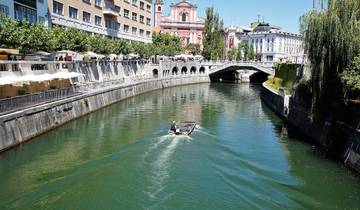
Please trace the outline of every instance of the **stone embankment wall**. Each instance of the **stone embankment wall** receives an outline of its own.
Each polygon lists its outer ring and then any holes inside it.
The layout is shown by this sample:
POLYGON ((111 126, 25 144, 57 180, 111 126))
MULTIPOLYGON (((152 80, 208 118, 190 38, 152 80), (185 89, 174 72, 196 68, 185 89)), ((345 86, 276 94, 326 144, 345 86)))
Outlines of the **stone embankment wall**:
MULTIPOLYGON (((309 110, 304 107, 301 98, 296 92, 291 96, 287 96, 281 93, 277 93, 263 85, 263 89, 261 95, 262 100, 278 115, 286 121, 287 123, 312 139, 330 154, 343 161, 345 165, 355 170, 360 173, 360 134, 359 129, 360 115, 350 117, 352 122, 356 122, 351 125, 347 123, 336 121, 336 122, 328 120, 323 123, 317 124, 311 122, 309 110)), ((349 115, 354 115, 354 110, 349 110, 349 115)))
POLYGON ((201 72, 199 71, 201 67, 199 63, 194 63, 183 65, 185 63, 170 63, 154 65, 155 64, 136 64, 126 65, 113 62, 114 64, 106 65, 91 63, 75 63, 71 64, 72 71, 83 72, 85 76, 76 80, 76 89, 80 90, 81 94, 76 96, 27 108, 22 110, 0 116, 0 152, 31 139, 48 131, 56 128, 68 122, 110 105, 125 99, 147 92, 163 88, 181 85, 209 82, 208 69, 203 68, 201 72), (180 71, 172 73, 172 69, 180 71), (189 72, 192 67, 192 73, 189 72), (184 66, 190 66, 185 68, 184 66))

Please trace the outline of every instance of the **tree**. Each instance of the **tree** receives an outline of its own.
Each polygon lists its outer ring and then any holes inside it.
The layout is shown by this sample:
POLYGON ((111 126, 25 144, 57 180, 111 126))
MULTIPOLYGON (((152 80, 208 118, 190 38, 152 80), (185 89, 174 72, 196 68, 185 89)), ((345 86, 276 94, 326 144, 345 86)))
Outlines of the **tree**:
POLYGON ((242 59, 242 53, 243 53, 241 48, 241 44, 238 44, 237 50, 237 54, 236 59, 238 61, 242 61, 243 57, 242 59))
POLYGON ((252 45, 247 41, 243 41, 243 43, 242 41, 240 45, 241 51, 242 51, 244 55, 243 60, 245 61, 254 60, 255 56, 255 53, 252 45))
POLYGON ((67 28, 65 31, 63 42, 66 49, 75 51, 80 52, 85 52, 89 50, 89 43, 88 39, 89 35, 88 35, 84 32, 74 28, 67 28))
POLYGON ((229 51, 228 54, 228 58, 231 62, 232 61, 236 60, 238 52, 238 49, 236 47, 232 47, 229 51))
POLYGON ((64 49, 64 45, 62 45, 62 40, 64 40, 65 33, 65 29, 60 27, 55 27, 48 31, 48 38, 49 36, 48 43, 48 50, 49 52, 54 51, 60 50, 64 49))
POLYGON ((124 54, 129 54, 130 50, 130 47, 128 42, 127 41, 118 39, 119 40, 114 40, 113 43, 113 52, 111 53, 117 54, 121 54, 126 55, 124 54))
POLYGON ((17 48, 21 45, 21 41, 24 36, 24 30, 22 30, 21 26, 20 21, 13 21, 9 18, 3 15, 0 15, 0 43, 1 47, 13 48, 17 48))
POLYGON ((109 54, 114 53, 115 49, 114 41, 113 40, 106 37, 101 36, 97 35, 92 37, 94 42, 92 45, 94 47, 93 50, 95 53, 102 54, 109 54))
POLYGON ((345 95, 347 98, 354 99, 359 99, 360 89, 360 55, 359 55, 355 57, 353 61, 348 67, 341 75, 341 79, 343 84, 344 84, 345 95))
POLYGON ((163 55, 172 56, 183 52, 184 50, 182 47, 181 41, 179 38, 169 34, 170 33, 156 33, 156 31, 153 35, 153 43, 152 43, 154 51, 154 55, 163 55))
POLYGON ((214 12, 214 9, 215 8, 211 7, 206 9, 206 16, 204 32, 203 46, 204 44, 203 54, 204 58, 209 59, 215 60, 220 58, 221 59, 225 58, 224 57, 225 45, 223 33, 223 22, 224 21, 220 20, 219 14, 214 12))
POLYGON ((342 101, 344 97, 343 93, 344 81, 341 80, 341 76, 344 70, 350 66, 355 56, 359 55, 360 51, 360 18, 359 14, 360 8, 360 0, 333 0, 329 2, 326 10, 318 11, 314 10, 306 14, 300 18, 301 31, 304 38, 305 50, 308 56, 311 66, 310 91, 312 94, 312 105, 311 107, 312 119, 323 118, 327 113, 331 113, 339 105, 339 101, 342 101))
MULTIPOLYGON (((61 50, 70 50, 79 52, 92 51, 99 54, 123 54, 136 53, 143 57, 148 58, 153 55, 166 55, 171 56, 182 53, 184 50, 179 38, 169 34, 155 33, 153 35, 153 44, 137 43, 129 44, 129 42, 122 40, 114 40, 98 35, 91 35, 83 31, 73 28, 54 27, 50 29, 38 24, 30 24, 24 21, 14 21, 7 17, 0 15, 0 47, 15 48, 20 49, 22 52, 27 53, 40 50, 44 50, 49 52, 61 50)), ((198 46, 195 46, 194 51, 198 53, 198 46)))
POLYGON ((248 58, 251 62, 252 61, 255 59, 255 54, 253 46, 250 44, 249 43, 247 47, 248 49, 248 58))
POLYGON ((25 21, 21 21, 19 24, 21 32, 20 39, 20 45, 17 47, 24 53, 29 53, 41 50, 45 47, 46 49, 47 41, 47 34, 45 29, 44 26, 37 24, 29 24, 25 21))
POLYGON ((200 45, 198 44, 189 44, 186 48, 187 51, 193 55, 199 55, 201 52, 200 45))

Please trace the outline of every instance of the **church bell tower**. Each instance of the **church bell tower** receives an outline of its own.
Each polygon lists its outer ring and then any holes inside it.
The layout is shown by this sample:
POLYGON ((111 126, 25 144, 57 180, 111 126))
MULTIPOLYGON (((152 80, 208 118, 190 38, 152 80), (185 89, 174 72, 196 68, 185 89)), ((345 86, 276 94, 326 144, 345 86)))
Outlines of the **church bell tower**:
POLYGON ((156 0, 155 5, 155 15, 154 22, 155 30, 156 32, 160 32, 161 30, 161 21, 163 14, 164 7, 164 3, 163 0, 156 0))

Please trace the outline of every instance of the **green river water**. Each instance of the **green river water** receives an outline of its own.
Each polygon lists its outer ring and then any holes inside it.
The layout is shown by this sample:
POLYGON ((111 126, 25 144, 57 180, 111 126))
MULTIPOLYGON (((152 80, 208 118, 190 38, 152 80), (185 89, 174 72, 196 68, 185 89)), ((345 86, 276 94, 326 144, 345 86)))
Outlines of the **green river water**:
POLYGON ((280 119, 262 103, 259 96, 260 87, 247 84, 201 84, 159 90, 132 98, 72 122, 13 149, 0 154, 0 209, 57 209, 61 210, 74 209, 192 209, 196 210, 209 209, 360 209, 360 178, 337 162, 327 159, 321 150, 317 149, 305 138, 289 133, 280 119), (173 120, 196 120, 199 125, 191 137, 175 137, 167 136, 168 124, 173 120))

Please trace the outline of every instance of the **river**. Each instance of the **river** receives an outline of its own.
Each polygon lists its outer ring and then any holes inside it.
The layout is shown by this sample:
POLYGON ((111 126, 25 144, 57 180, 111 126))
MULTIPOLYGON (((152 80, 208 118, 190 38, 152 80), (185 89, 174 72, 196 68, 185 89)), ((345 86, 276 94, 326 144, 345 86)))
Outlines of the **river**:
POLYGON ((260 87, 247 84, 201 84, 177 87, 152 92, 129 99, 72 122, 8 151, 0 154, 0 209, 155 209, 351 209, 360 209, 360 179, 341 164, 327 158, 322 151, 311 144, 307 138, 288 132, 282 121, 265 105, 261 102, 259 95, 260 87), (173 137, 167 135, 169 123, 173 120, 196 120, 199 125, 191 137, 173 137))

